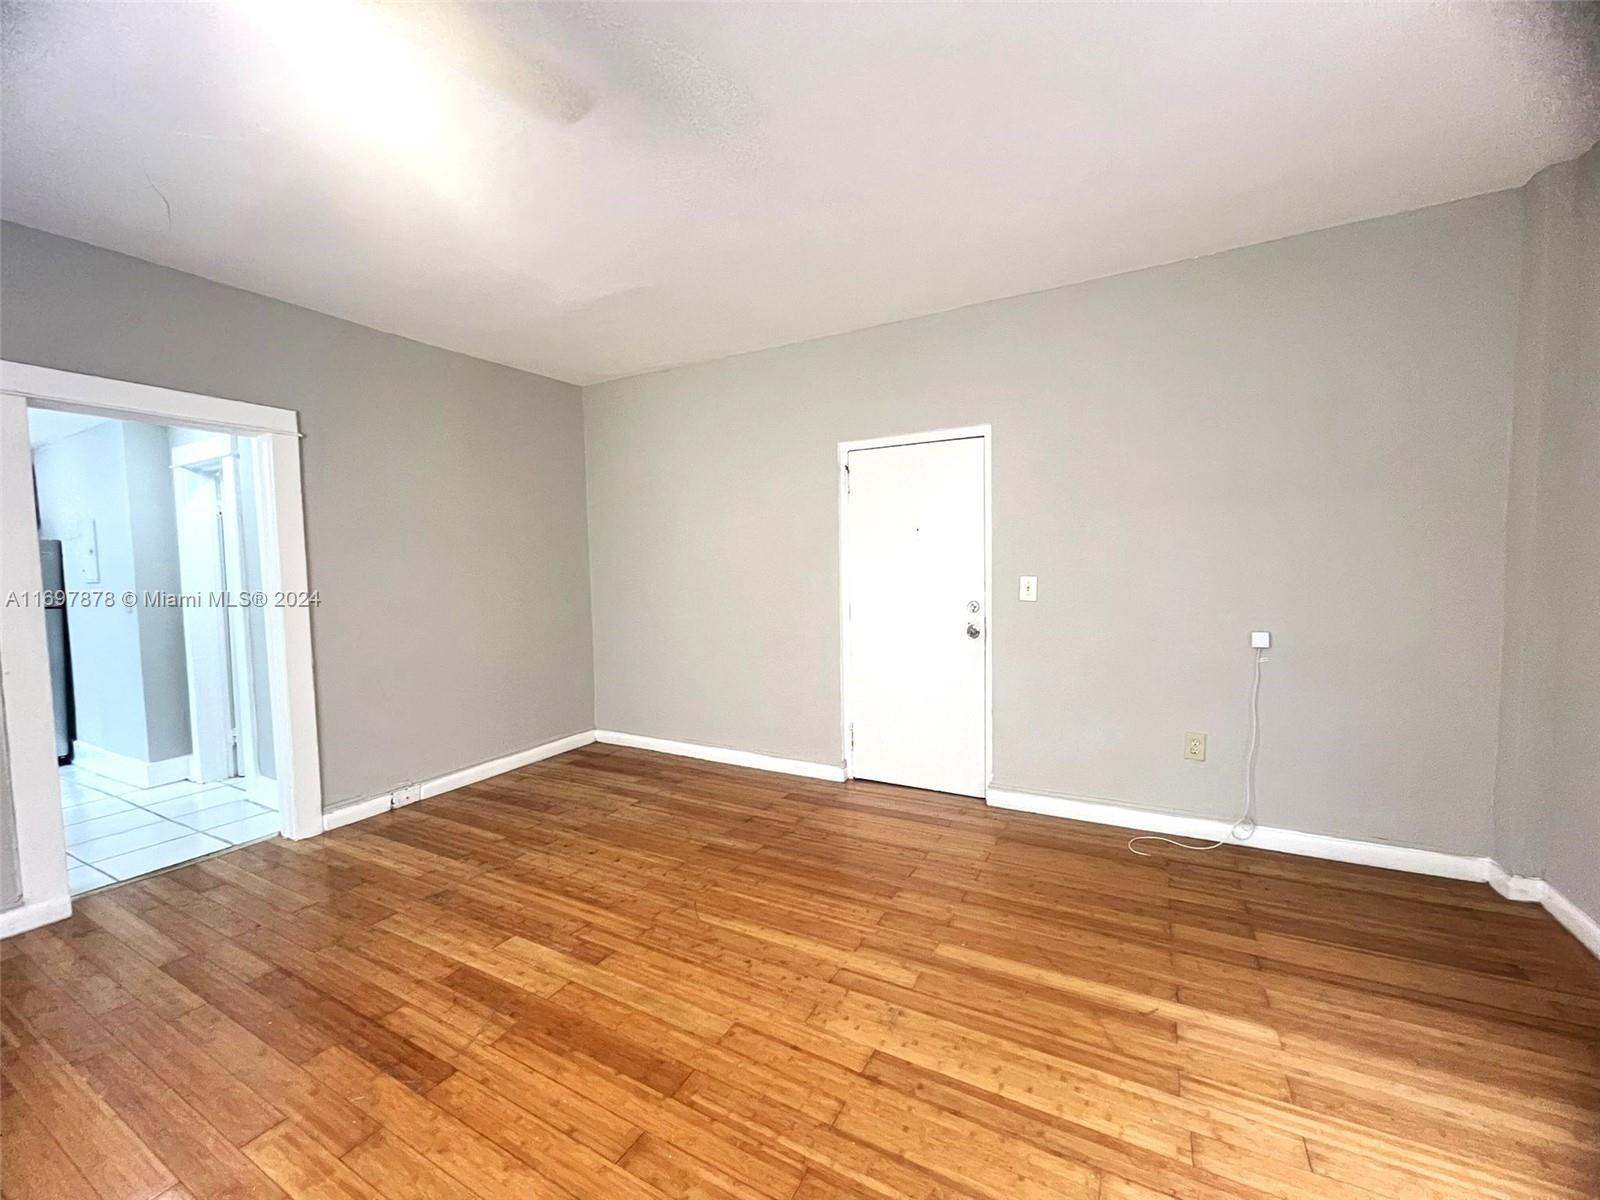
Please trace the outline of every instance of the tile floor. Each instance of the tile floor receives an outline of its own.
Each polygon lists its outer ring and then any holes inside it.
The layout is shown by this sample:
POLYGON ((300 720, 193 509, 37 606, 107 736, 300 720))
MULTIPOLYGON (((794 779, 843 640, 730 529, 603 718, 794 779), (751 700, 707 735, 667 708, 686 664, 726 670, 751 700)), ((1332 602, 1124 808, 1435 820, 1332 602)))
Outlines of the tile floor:
POLYGON ((69 864, 69 889, 74 895, 277 833, 280 824, 277 810, 250 800, 244 791, 230 784, 177 783, 142 789, 69 765, 61 768, 60 776, 69 864))

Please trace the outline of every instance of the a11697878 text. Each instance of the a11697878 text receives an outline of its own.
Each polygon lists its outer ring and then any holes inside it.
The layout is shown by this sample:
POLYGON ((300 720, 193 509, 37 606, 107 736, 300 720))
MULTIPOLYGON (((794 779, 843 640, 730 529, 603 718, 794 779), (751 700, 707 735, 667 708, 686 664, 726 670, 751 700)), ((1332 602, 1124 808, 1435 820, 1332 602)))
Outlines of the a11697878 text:
POLYGON ((7 592, 4 599, 4 608, 146 608, 165 609, 220 608, 313 608, 321 604, 319 591, 239 591, 187 592, 116 590, 33 589, 7 592))

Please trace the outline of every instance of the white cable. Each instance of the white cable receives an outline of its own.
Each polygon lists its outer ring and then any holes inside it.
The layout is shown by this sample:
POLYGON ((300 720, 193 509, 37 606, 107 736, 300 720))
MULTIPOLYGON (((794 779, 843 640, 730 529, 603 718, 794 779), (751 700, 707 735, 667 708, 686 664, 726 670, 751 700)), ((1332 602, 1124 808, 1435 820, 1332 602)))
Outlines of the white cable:
MULTIPOLYGON (((1264 650, 1256 649, 1250 696, 1250 734, 1244 768, 1244 807, 1241 815, 1229 830, 1233 841, 1247 841, 1255 831, 1255 771, 1260 739, 1259 699, 1262 680, 1262 664, 1266 661, 1264 650)), ((1129 840, 1128 847, 1133 854, 1145 857, 1153 856, 1150 851, 1139 849, 1138 842, 1160 842, 1185 850, 1207 851, 1219 848, 1229 842, 1227 838, 1203 844, 1194 844, 1163 835, 1140 835, 1129 840)))

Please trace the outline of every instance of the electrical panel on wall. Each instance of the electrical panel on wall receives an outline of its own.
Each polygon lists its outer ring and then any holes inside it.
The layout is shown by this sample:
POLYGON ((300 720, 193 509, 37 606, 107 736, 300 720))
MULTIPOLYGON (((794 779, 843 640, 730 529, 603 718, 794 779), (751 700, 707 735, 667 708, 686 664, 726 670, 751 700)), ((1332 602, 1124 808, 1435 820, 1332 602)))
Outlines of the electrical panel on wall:
POLYGON ((72 583, 79 585, 96 585, 100 583, 100 577, 95 524, 94 520, 84 520, 74 526, 63 541, 64 572, 72 583))

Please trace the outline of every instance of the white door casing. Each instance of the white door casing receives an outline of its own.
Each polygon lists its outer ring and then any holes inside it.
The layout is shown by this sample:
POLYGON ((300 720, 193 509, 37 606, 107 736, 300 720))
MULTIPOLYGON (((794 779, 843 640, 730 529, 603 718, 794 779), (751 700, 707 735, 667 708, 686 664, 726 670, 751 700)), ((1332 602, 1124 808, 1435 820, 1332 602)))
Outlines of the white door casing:
POLYGON ((846 475, 842 529, 845 637, 844 674, 846 757, 851 776, 981 798, 987 783, 989 597, 986 437, 975 435, 842 449, 846 475))
POLYGON ((182 612, 192 744, 190 776, 197 782, 219 782, 237 775, 227 612, 209 600, 227 588, 219 523, 221 496, 219 473, 197 467, 178 467, 172 471, 177 514, 181 590, 188 597, 206 597, 208 602, 185 607, 182 612))
MULTIPOLYGON (((322 798, 309 607, 304 603, 280 603, 270 598, 305 595, 308 589, 297 414, 289 410, 0 360, 0 565, 0 585, 36 591, 40 585, 37 531, 33 517, 27 408, 33 406, 211 430, 250 439, 257 466, 255 503, 260 527, 267 649, 263 668, 269 684, 274 747, 274 783, 286 838, 304 838, 322 833, 322 798)), ((70 913, 63 826, 54 755, 54 726, 42 609, 0 607, 0 680, 5 688, 4 725, 16 811, 23 904, 0 913, 0 938, 57 919, 70 913)))
POLYGON ((70 913, 63 820, 56 758, 54 718, 43 609, 26 598, 42 589, 34 500, 26 399, 20 396, 0 393, 0 688, 4 695, 1 736, 6 738, 11 794, 4 798, 13 810, 19 879, 11 881, 21 903, 0 914, 0 936, 62 918, 70 913), (10 604, 13 593, 23 599, 10 604))
POLYGON ((252 680, 255 664, 251 661, 245 610, 236 600, 245 592, 238 461, 245 449, 230 435, 220 434, 174 446, 172 453, 182 588, 188 595, 226 593, 236 601, 227 607, 209 604, 183 609, 193 749, 192 777, 203 783, 256 775, 255 719, 252 680))

